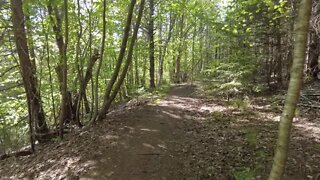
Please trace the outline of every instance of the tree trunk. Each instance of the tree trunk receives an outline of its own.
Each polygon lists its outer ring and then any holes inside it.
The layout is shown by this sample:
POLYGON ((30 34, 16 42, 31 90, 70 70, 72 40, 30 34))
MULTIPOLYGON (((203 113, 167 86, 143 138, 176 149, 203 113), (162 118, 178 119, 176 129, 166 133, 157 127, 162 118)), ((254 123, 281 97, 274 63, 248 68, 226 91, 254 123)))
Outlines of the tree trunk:
POLYGON ((86 72, 84 77, 80 83, 80 87, 78 95, 75 101, 76 105, 76 121, 80 127, 81 126, 82 126, 80 122, 80 106, 83 99, 85 103, 85 109, 87 114, 90 110, 89 103, 87 99, 86 93, 86 89, 90 80, 91 80, 92 76, 93 68, 95 63, 100 57, 100 55, 98 51, 95 51, 93 56, 90 59, 87 66, 86 72))
POLYGON ((174 79, 174 83, 180 83, 181 81, 181 61, 183 50, 183 46, 184 38, 185 38, 183 30, 184 28, 184 13, 181 18, 179 26, 180 28, 179 32, 180 34, 178 49, 178 53, 176 58, 175 61, 175 68, 174 79))
POLYGON ((289 143, 290 134, 292 123, 295 113, 296 108, 300 95, 300 91, 302 83, 302 79, 304 66, 306 47, 307 40, 308 36, 309 23, 311 11, 312 4, 312 0, 302 0, 301 3, 297 20, 296 23, 295 32, 294 55, 290 81, 284 109, 280 120, 278 137, 272 169, 268 180, 281 180, 284 173, 285 165, 287 160, 289 143))
POLYGON ((277 79, 278 87, 282 87, 283 83, 283 79, 282 75, 283 73, 282 71, 283 67, 282 60, 283 62, 282 58, 281 43, 281 35, 279 35, 281 34, 277 35, 277 79))
POLYGON ((143 57, 142 56, 143 60, 143 73, 141 81, 142 86, 145 87, 146 85, 146 81, 147 67, 147 58, 142 55, 143 57))
POLYGON ((310 39, 308 53, 308 61, 309 59, 308 66, 308 71, 310 75, 313 79, 317 79, 320 77, 318 77, 320 72, 319 65, 320 45, 320 34, 317 34, 317 31, 319 30, 315 29, 319 26, 315 25, 318 23, 317 18, 320 12, 320 5, 318 1, 315 1, 315 2, 312 8, 312 18, 313 16, 312 25, 312 29, 309 34, 310 34, 310 39))
POLYGON ((135 74, 135 85, 138 87, 140 83, 139 72, 139 50, 138 52, 139 48, 139 47, 136 46, 135 58, 134 62, 135 74))
POLYGON ((318 63, 320 52, 320 42, 319 44, 320 38, 314 32, 310 32, 311 40, 309 47, 309 50, 308 54, 309 58, 309 65, 308 63, 309 74, 315 79, 319 78, 318 77, 318 73, 320 72, 319 67, 319 63, 318 63))
POLYGON ((65 19, 65 40, 63 48, 62 65, 62 89, 61 94, 62 98, 61 103, 62 107, 61 108, 61 113, 59 125, 59 130, 60 138, 63 138, 63 126, 64 122, 66 119, 67 114, 70 114, 70 109, 72 113, 72 108, 67 108, 70 107, 70 102, 72 105, 72 98, 71 93, 68 92, 67 71, 67 52, 69 37, 69 32, 68 25, 69 27, 68 18, 68 1, 66 0, 64 0, 64 5, 65 15, 64 13, 65 19))
POLYGON ((97 71, 95 77, 95 87, 94 91, 95 97, 95 103, 93 120, 97 117, 98 113, 99 103, 99 77, 102 64, 103 57, 105 45, 106 33, 106 0, 104 0, 103 3, 103 26, 102 43, 101 41, 102 45, 100 51, 101 52, 100 55, 101 56, 99 61, 98 64, 97 71))
MULTIPOLYGON (((65 37, 65 40, 63 39, 62 30, 62 21, 61 16, 62 16, 59 12, 57 7, 52 5, 53 1, 54 0, 50 0, 48 6, 47 6, 50 19, 55 36, 57 45, 59 50, 60 59, 60 63, 56 66, 56 70, 59 82, 59 86, 61 97, 60 115, 59 115, 61 120, 63 120, 63 123, 69 123, 75 120, 75 107, 73 107, 71 92, 68 91, 67 82, 67 43, 69 42, 65 42, 69 38, 65 37)), ((65 7, 65 11, 64 13, 65 17, 65 21, 68 21, 68 14, 67 7, 65 7)), ((65 31, 68 31, 68 22, 66 22, 65 31)), ((65 36, 68 36, 68 32, 65 32, 65 36)), ((64 6, 68 5, 66 1, 64 6)))
MULTIPOLYGON (((46 135, 49 130, 47 126, 44 113, 41 102, 41 98, 39 93, 38 86, 34 64, 30 61, 29 52, 26 34, 24 20, 24 16, 22 6, 22 0, 11 0, 12 19, 15 41, 19 58, 21 73, 26 94, 29 108, 29 113, 31 124, 34 124, 35 128, 36 135, 36 139, 40 142, 46 141, 46 135)), ((31 127, 30 131, 32 131, 32 125, 31 127)))
MULTIPOLYGON (((126 76, 130 65, 132 61, 133 51, 134 53, 134 48, 137 37, 138 32, 140 25, 140 24, 142 17, 144 6, 145 0, 141 0, 140 9, 139 7, 139 12, 136 24, 135 25, 133 34, 128 52, 127 58, 123 69, 121 74, 114 88, 114 90, 111 95, 107 102, 104 105, 104 109, 101 110, 98 120, 102 120, 109 109, 111 105, 111 104, 117 95, 126 76)), ((136 0, 131 0, 134 1, 136 0)))
MULTIPOLYGON (((171 12, 170 15, 170 24, 169 26, 168 35, 164 45, 162 54, 159 59, 159 73, 158 71, 159 77, 158 82, 158 86, 160 86, 163 80, 164 63, 167 52, 167 49, 172 36, 173 29, 175 24, 175 16, 174 18, 171 12)), ((161 30, 161 27, 160 28, 161 30)))
POLYGON ((50 89, 51 100, 52 106, 52 110, 54 122, 54 127, 58 126, 57 125, 56 111, 55 104, 54 91, 54 87, 52 75, 52 69, 50 63, 50 53, 49 40, 49 36, 45 27, 44 19, 44 15, 42 13, 41 15, 41 20, 42 18, 41 25, 42 23, 43 32, 45 35, 45 43, 47 56, 46 58, 48 71, 49 75, 50 89))
POLYGON ((193 84, 194 78, 194 68, 195 64, 194 66, 195 62, 195 43, 197 32, 197 18, 195 18, 195 25, 193 33, 192 42, 192 58, 191 73, 191 84, 193 84))
POLYGON ((104 97, 104 101, 101 109, 99 113, 94 115, 93 119, 91 120, 92 122, 98 119, 100 120, 103 116, 104 117, 108 110, 108 100, 109 102, 111 92, 118 76, 121 66, 123 60, 125 55, 127 45, 130 29, 132 19, 133 15, 133 11, 136 0, 131 0, 129 8, 125 27, 124 31, 124 35, 122 41, 121 47, 116 65, 112 76, 106 89, 104 97))
POLYGON ((151 89, 155 88, 155 62, 154 64, 155 59, 154 54, 155 50, 154 39, 154 0, 149 0, 149 23, 148 27, 149 45, 149 61, 150 67, 149 71, 150 79, 150 87, 151 89))

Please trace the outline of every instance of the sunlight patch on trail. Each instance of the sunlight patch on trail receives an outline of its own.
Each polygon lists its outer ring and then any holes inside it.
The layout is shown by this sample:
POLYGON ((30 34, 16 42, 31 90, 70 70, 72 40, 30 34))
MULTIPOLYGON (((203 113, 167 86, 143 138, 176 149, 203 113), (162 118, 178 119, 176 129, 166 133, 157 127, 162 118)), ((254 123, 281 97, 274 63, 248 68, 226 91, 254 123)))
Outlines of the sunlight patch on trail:
POLYGON ((193 98, 185 97, 172 96, 168 98, 161 101, 157 104, 157 106, 164 107, 170 107, 184 110, 193 111, 199 113, 204 113, 221 112, 226 110, 229 109, 225 107, 214 103, 204 103, 201 99, 197 99, 193 98))
POLYGON ((302 121, 298 122, 300 123, 293 125, 302 131, 305 135, 310 136, 310 138, 315 138, 319 143, 320 141, 320 128, 318 124, 310 122, 306 122, 306 120, 302 121))

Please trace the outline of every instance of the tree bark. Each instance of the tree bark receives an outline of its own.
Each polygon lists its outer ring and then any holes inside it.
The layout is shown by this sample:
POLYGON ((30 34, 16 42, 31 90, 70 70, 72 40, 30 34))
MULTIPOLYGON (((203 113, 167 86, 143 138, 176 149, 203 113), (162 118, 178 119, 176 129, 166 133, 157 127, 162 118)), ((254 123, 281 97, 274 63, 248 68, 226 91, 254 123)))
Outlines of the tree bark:
POLYGON ((102 45, 100 51, 101 52, 100 55, 101 56, 99 61, 98 64, 97 71, 95 77, 95 85, 96 85, 94 90, 95 97, 95 101, 94 116, 92 117, 96 118, 97 117, 99 112, 98 113, 99 103, 99 77, 102 64, 103 57, 105 44, 106 32, 106 0, 104 0, 103 3, 103 30, 102 45))
POLYGON ((67 63, 68 59, 67 56, 67 52, 69 37, 69 25, 68 20, 69 22, 68 15, 68 1, 66 0, 64 0, 65 22, 65 40, 63 48, 62 65, 62 89, 61 93, 62 97, 61 106, 62 104, 61 110, 61 114, 60 118, 59 127, 60 133, 59 131, 60 138, 63 138, 63 126, 65 119, 66 121, 67 114, 70 114, 70 111, 68 104, 72 103, 72 98, 71 93, 68 93, 67 88, 68 90, 67 73, 67 63))
MULTIPOLYGON (((164 63, 167 52, 167 49, 172 36, 173 29, 175 24, 175 19, 177 18, 173 17, 172 13, 170 13, 170 21, 168 33, 167 40, 166 38, 165 43, 164 45, 162 54, 159 59, 159 68, 158 72, 159 76, 158 82, 158 86, 160 86, 163 80, 164 63)), ((160 31, 161 33, 161 29, 160 27, 160 31)))
POLYGON ((284 109, 280 120, 278 136, 277 145, 275 152, 274 160, 271 172, 268 180, 281 180, 284 173, 285 165, 287 160, 288 152, 289 141, 292 123, 295 113, 296 108, 300 95, 300 88, 301 90, 303 72, 305 57, 306 47, 308 35, 309 23, 311 11, 312 4, 312 0, 302 0, 301 3, 297 20, 296 23, 295 32, 294 55, 290 81, 284 109))
POLYGON ((87 114, 90 109, 86 95, 86 89, 90 80, 92 77, 93 68, 95 63, 100 57, 100 55, 98 51, 95 51, 93 55, 90 59, 87 66, 86 72, 84 77, 80 83, 80 87, 79 91, 78 96, 75 101, 76 103, 76 122, 78 122, 80 126, 82 126, 80 122, 80 109, 81 101, 84 100, 85 102, 85 107, 87 114))
MULTIPOLYGON (((113 92, 107 102, 105 106, 106 110, 108 111, 109 107, 110 109, 111 104, 117 95, 126 76, 130 65, 131 64, 134 50, 135 43, 137 38, 138 31, 140 26, 140 23, 142 18, 145 1, 146 0, 141 0, 138 16, 137 21, 135 25, 133 35, 131 39, 130 46, 128 50, 128 53, 124 67, 120 76, 116 84, 113 92)), ((99 114, 99 119, 97 120, 102 120, 105 115, 104 111, 101 111, 102 114, 99 114)))
MULTIPOLYGON (((29 109, 30 123, 35 126, 36 138, 40 143, 46 140, 46 135, 49 130, 46 123, 44 112, 42 107, 40 94, 38 89, 38 85, 36 75, 34 64, 31 61, 29 55, 28 43, 25 29, 23 9, 22 8, 22 0, 11 0, 12 19, 15 41, 19 58, 20 68, 27 99, 29 109)), ((32 125, 31 127, 30 131, 32 131, 32 125)))
MULTIPOLYGON (((58 65, 56 67, 56 71, 58 78, 59 82, 59 86, 61 97, 60 115, 59 116, 60 119, 63 119, 63 123, 69 123, 75 120, 76 119, 75 112, 75 108, 77 107, 73 107, 72 97, 70 91, 68 91, 68 87, 64 87, 67 82, 66 77, 67 80, 67 64, 66 66, 65 61, 67 61, 67 44, 66 40, 68 40, 68 37, 63 37, 62 32, 62 21, 61 16, 62 16, 57 7, 52 5, 53 1, 54 0, 50 0, 48 5, 47 7, 49 15, 49 16, 55 36, 56 41, 59 51, 60 61, 58 65)), ((65 21, 68 21, 68 12, 65 6, 64 10, 65 21)), ((65 36, 68 36, 68 26, 68 22, 67 22, 65 26, 65 36)), ((67 2, 64 2, 64 6, 68 5, 67 2)), ((76 121, 75 124, 79 124, 76 121)))
POLYGON ((320 47, 320 35, 318 32, 317 28, 318 26, 316 25, 318 21, 316 20, 320 12, 320 5, 318 1, 313 1, 315 2, 312 8, 312 27, 310 33, 310 39, 308 53, 308 61, 309 59, 308 66, 308 71, 310 76, 314 79, 318 79, 319 77, 318 78, 320 71, 319 65, 320 47))
POLYGON ((117 78, 119 74, 120 69, 125 55, 130 29, 133 13, 134 8, 136 1, 137 0, 131 0, 129 7, 128 12, 126 23, 124 31, 124 35, 122 40, 121 47, 117 61, 116 66, 113 73, 108 85, 105 91, 104 97, 104 101, 101 109, 98 113, 94 115, 91 121, 93 122, 98 119, 100 119, 103 117, 104 117, 108 110, 108 102, 110 98, 110 95, 117 78))
POLYGON ((179 26, 180 28, 179 33, 180 33, 179 37, 180 36, 178 48, 178 52, 177 56, 175 60, 174 83, 180 83, 181 81, 181 60, 183 51, 183 47, 184 37, 185 39, 183 28, 184 30, 184 13, 181 18, 179 26))
POLYGON ((320 53, 320 42, 319 44, 320 38, 314 32, 310 32, 311 40, 309 47, 309 50, 308 54, 309 58, 309 65, 308 63, 309 74, 314 78, 312 79, 317 79, 318 77, 318 73, 320 72, 319 65, 318 61, 320 53))
POLYGON ((150 83, 150 87, 151 89, 155 88, 155 58, 154 51, 155 53, 154 35, 154 0, 149 0, 149 23, 148 27, 149 45, 149 62, 150 68, 149 66, 150 83))

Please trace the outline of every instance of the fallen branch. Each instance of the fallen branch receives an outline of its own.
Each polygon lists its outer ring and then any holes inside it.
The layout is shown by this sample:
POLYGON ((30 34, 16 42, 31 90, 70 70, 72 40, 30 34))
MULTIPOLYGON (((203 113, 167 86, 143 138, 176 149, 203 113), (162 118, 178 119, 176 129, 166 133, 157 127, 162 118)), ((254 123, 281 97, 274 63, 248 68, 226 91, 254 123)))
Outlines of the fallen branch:
POLYGON ((20 151, 7 154, 0 155, 0 160, 3 160, 8 158, 15 157, 27 156, 32 154, 34 153, 30 150, 22 150, 24 151, 20 151))

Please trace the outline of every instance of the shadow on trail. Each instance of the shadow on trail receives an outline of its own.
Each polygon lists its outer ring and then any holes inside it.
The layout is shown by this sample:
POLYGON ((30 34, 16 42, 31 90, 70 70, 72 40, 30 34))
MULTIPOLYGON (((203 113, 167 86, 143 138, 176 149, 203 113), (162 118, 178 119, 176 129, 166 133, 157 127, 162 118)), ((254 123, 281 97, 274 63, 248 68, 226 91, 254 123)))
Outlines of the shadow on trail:
MULTIPOLYGON (((121 112, 111 113, 104 122, 87 131, 71 136, 68 141, 54 143, 39 150, 36 155, 13 162, 7 162, 12 165, 3 167, 0 161, 0 174, 4 174, 5 179, 15 179, 25 177, 32 179, 63 179, 72 177, 76 179, 114 179, 118 180, 159 179, 232 179, 236 176, 241 177, 260 179, 266 179, 270 169, 271 165, 278 123, 276 118, 280 115, 271 111, 265 111, 265 107, 257 108, 254 104, 245 110, 241 110, 226 105, 221 99, 209 100, 197 95, 197 86, 184 84, 172 87, 167 98, 150 102, 146 105, 126 109, 121 112)), ((293 132, 288 164, 285 179, 303 179, 316 176, 320 169, 318 164, 320 157, 319 138, 315 132, 307 134, 302 131, 301 127, 295 126, 293 132)))

